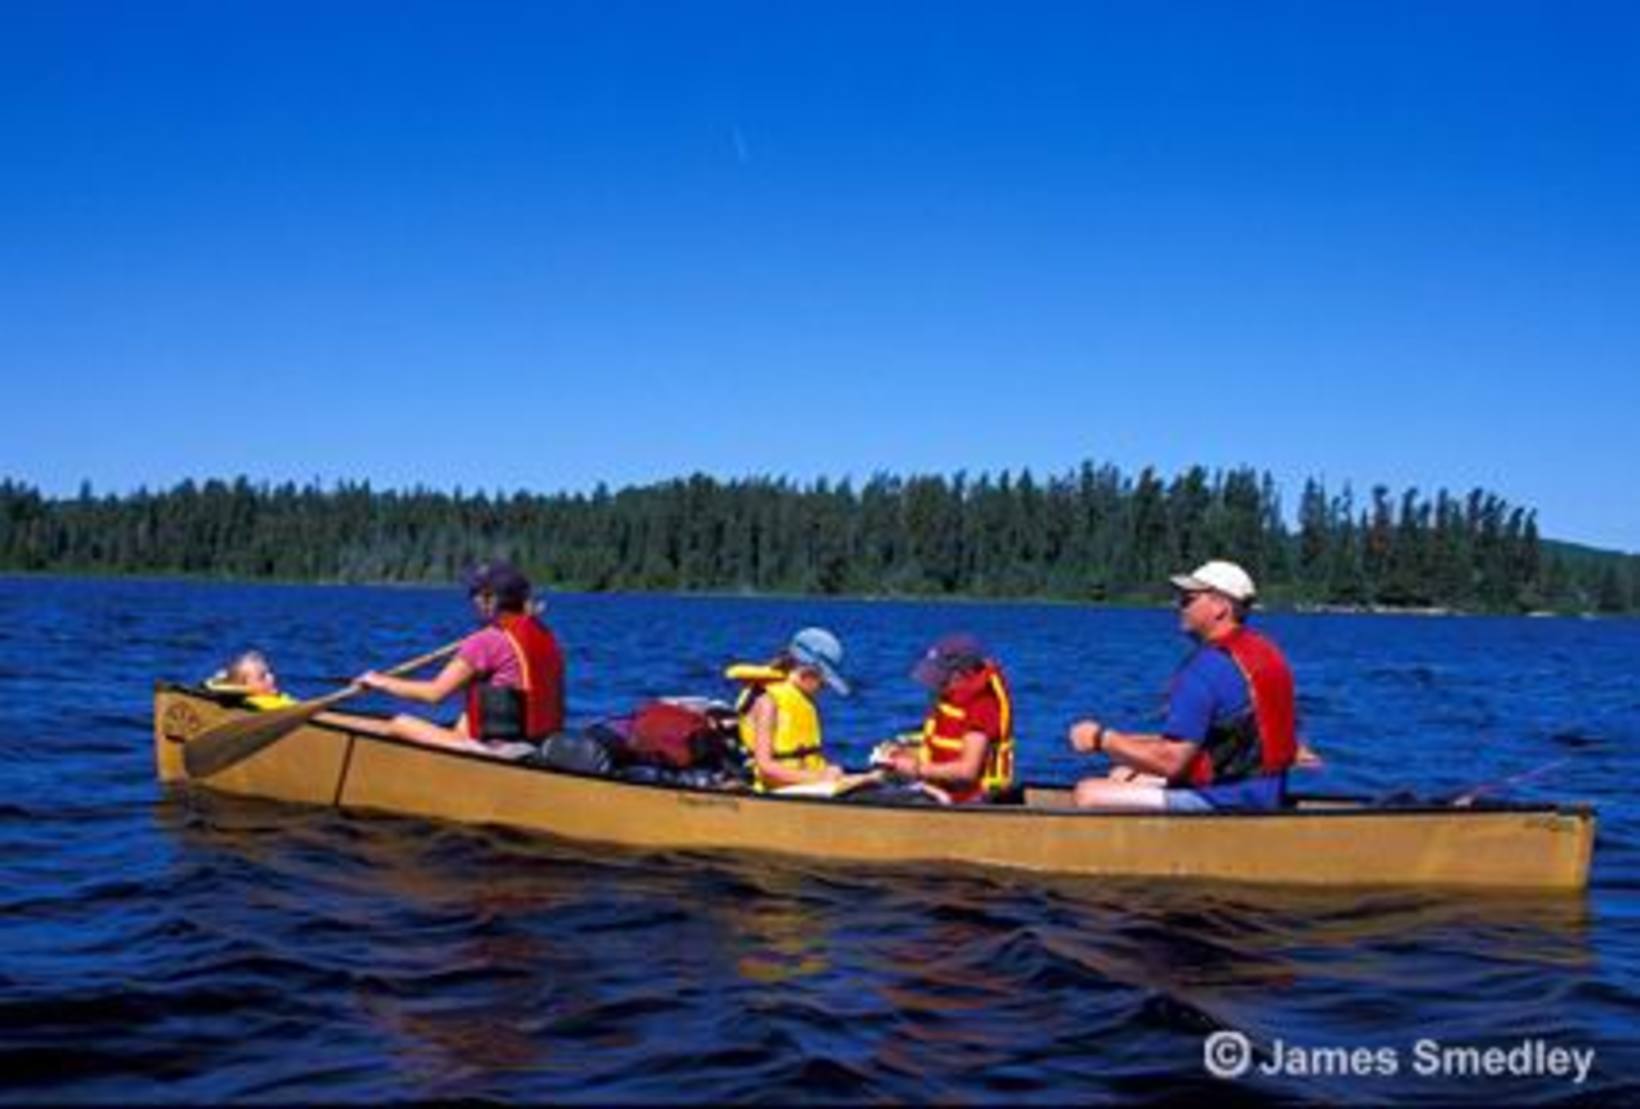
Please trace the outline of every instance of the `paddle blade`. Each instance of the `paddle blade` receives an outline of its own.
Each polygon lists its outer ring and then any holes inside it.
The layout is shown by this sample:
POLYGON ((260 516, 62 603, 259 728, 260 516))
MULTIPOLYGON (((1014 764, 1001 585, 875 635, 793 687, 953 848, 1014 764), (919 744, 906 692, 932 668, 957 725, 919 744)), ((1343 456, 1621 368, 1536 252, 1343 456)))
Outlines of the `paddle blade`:
POLYGON ((183 761, 188 775, 193 778, 209 777, 253 755, 299 727, 326 707, 327 700, 319 702, 309 702, 233 720, 201 734, 188 742, 183 748, 183 761))

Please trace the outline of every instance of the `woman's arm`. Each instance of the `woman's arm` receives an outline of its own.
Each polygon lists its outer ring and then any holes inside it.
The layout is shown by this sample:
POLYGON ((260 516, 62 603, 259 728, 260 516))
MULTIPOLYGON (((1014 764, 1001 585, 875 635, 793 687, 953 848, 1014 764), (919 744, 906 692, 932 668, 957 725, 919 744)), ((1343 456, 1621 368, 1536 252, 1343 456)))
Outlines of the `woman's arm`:
POLYGON ((464 659, 458 656, 449 661, 435 678, 424 680, 400 678, 370 671, 355 679, 359 685, 400 698, 430 704, 437 704, 468 684, 476 674, 475 669, 464 659))

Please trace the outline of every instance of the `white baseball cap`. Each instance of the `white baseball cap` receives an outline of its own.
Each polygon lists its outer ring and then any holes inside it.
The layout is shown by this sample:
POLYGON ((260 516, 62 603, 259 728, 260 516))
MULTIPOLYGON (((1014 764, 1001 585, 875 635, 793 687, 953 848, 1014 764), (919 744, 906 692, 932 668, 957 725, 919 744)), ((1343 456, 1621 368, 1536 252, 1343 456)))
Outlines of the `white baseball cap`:
POLYGON ((1170 580, 1173 586, 1182 591, 1192 592, 1208 590, 1216 592, 1242 603, 1250 602, 1256 596, 1256 588, 1252 578, 1242 567, 1232 562, 1221 560, 1211 560, 1201 565, 1187 575, 1173 575, 1170 580))

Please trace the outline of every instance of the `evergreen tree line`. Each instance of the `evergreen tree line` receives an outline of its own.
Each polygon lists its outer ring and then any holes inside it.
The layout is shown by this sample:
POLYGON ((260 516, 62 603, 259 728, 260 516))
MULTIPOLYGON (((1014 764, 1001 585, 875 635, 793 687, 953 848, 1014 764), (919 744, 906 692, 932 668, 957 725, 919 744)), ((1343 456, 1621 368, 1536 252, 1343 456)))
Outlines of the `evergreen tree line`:
POLYGON ((0 481, 0 570, 199 575, 225 578, 371 582, 451 581, 474 556, 507 555, 548 586, 595 591, 689 590, 1142 600, 1165 597, 1167 575, 1212 557, 1233 557, 1253 573, 1269 603, 1430 606, 1489 611, 1633 611, 1640 597, 1640 558, 1540 540, 1534 512, 1478 488, 1462 497, 1376 488, 1359 504, 1349 486, 1331 495, 1320 481, 1307 481, 1291 528, 1270 475, 1245 468, 1211 473, 1197 466, 1166 481, 1151 468, 1131 478, 1112 466, 1090 464, 1040 481, 1030 473, 903 477, 877 473, 862 485, 763 478, 723 481, 702 475, 641 487, 554 495, 373 490, 368 483, 254 485, 249 480, 186 482, 166 491, 97 496, 87 484, 73 498, 48 498, 24 483, 0 481))

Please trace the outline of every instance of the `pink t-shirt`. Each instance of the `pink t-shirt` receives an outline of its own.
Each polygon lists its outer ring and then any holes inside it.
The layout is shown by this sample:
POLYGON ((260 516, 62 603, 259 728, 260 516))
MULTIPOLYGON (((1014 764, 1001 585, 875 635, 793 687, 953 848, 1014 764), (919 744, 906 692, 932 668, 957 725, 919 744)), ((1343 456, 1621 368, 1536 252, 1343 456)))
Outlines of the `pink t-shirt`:
POLYGON ((517 655, 506 635, 498 627, 488 626, 464 639, 457 655, 482 675, 489 675, 487 684, 505 688, 520 688, 521 674, 517 655))

